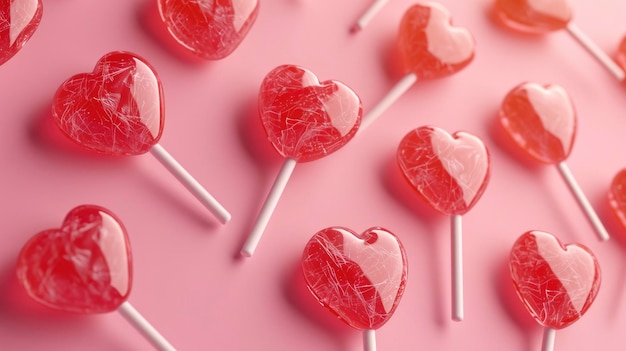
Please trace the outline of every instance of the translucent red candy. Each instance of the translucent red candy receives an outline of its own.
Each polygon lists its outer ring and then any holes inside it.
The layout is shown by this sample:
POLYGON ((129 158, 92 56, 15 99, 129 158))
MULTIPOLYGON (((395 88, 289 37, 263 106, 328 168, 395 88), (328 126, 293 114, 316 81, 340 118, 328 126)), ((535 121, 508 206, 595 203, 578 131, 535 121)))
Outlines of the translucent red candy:
POLYGON ((540 34, 565 28, 571 20, 572 16, 572 11, 567 0, 496 0, 494 8, 496 17, 505 25, 513 29, 524 32, 540 34))
POLYGON ((500 111, 499 120, 504 129, 522 149, 535 159, 543 163, 554 164, 564 161, 569 155, 572 149, 576 130, 576 116, 574 107, 567 93, 562 87, 555 85, 547 85, 543 86, 533 83, 523 83, 510 91, 503 100, 500 111))
POLYGON ((16 54, 31 37, 39 25, 42 17, 42 5, 41 0, 7 0, 0 3, 0 65, 7 61, 16 54))
POLYGON ((488 150, 479 138, 468 133, 462 132, 457 132, 452 135, 439 128, 424 126, 410 132, 401 141, 397 150, 397 161, 405 177, 430 206, 441 213, 448 215, 455 214, 460 215, 464 214, 472 208, 484 192, 490 176, 490 158, 488 150))
POLYGON ((348 229, 340 227, 330 227, 317 232, 310 240, 305 247, 302 260, 302 266, 305 279, 310 290, 319 302, 343 321, 354 328, 362 330, 377 329, 389 320, 399 303, 405 288, 407 276, 407 263, 405 251, 401 243, 394 234, 380 227, 371 228, 359 235, 348 229))
MULTIPOLYGON (((611 209, 618 219, 625 231, 626 229, 626 169, 622 169, 616 174, 611 183, 608 196, 609 198, 609 204, 611 209)), ((626 238, 623 234, 622 237, 626 238)))
POLYGON ((259 0, 158 0, 160 15, 172 36, 183 46, 198 56, 206 59, 215 60, 223 58, 232 53, 240 44, 251 28, 257 17, 259 5, 259 0))
POLYGON ((360 99, 350 88, 339 82, 330 80, 321 82, 311 71, 292 65, 283 65, 274 69, 264 78, 259 93, 259 110, 261 119, 269 140, 282 156, 304 162, 318 159, 335 151, 347 143, 355 134, 360 124, 363 111, 360 99))
POLYGON ((71 210, 66 217, 59 229, 51 229, 40 232, 29 240, 20 252, 17 267, 17 276, 27 293, 35 300, 49 307, 60 310, 79 313, 101 313, 116 310, 127 298, 131 290, 132 277, 130 245, 126 231, 120 220, 108 210, 101 207, 90 205, 82 205, 71 210))
POLYGON ((164 110, 161 83, 154 70, 145 60, 131 53, 116 51, 104 55, 97 63, 93 72, 78 74, 65 81, 58 89, 54 97, 52 110, 54 119, 60 128, 69 138, 87 149, 111 155, 136 155, 146 153, 161 137, 164 120, 164 110))
POLYGON ((514 243, 510 255, 510 272, 516 291, 533 318, 543 326, 555 329, 560 329, 568 326, 578 320, 588 309, 596 297, 600 284, 601 278, 599 265, 593 253, 584 246, 576 244, 564 245, 555 237, 548 233, 537 231, 531 231, 524 234, 514 243))
POLYGON ((471 34, 466 28, 452 27, 450 14, 447 9, 437 3, 415 4, 405 12, 400 24, 398 39, 399 51, 406 70, 415 74, 420 78, 438 78, 450 75, 459 71, 465 67, 473 60, 475 43, 471 34))

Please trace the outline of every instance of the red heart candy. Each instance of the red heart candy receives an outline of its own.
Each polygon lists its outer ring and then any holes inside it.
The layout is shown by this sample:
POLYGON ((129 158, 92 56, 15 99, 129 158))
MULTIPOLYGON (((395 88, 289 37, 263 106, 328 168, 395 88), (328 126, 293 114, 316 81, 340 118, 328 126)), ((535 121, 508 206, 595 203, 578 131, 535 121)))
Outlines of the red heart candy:
POLYGON ((401 141, 397 150, 397 161, 406 178, 431 207, 440 212, 448 215, 455 214, 462 215, 471 209, 485 191, 490 175, 490 156, 486 147, 479 138, 468 133, 462 132, 457 132, 451 135, 442 129, 428 126, 423 126, 407 134, 401 141))
POLYGON ((263 80, 259 94, 259 109, 261 120, 270 141, 281 155, 302 162, 316 160, 335 151, 347 143, 355 135, 360 123, 363 110, 359 97, 348 87, 342 83, 330 80, 322 82, 310 71, 294 65, 281 65, 270 72, 263 80))
POLYGON ((494 8, 496 17, 505 25, 511 28, 524 32, 540 34, 565 28, 571 20, 572 16, 572 11, 567 0, 496 0, 494 8))
POLYGON ((577 320, 587 311, 597 294, 600 284, 600 267, 593 253, 584 246, 576 244, 564 245, 555 237, 551 234, 538 231, 529 231, 521 236, 514 244, 510 256, 510 269, 512 280, 518 295, 532 316, 543 326, 555 329, 560 329, 568 326, 577 320))
POLYGON ((132 281, 131 254, 127 233, 121 221, 110 211, 99 206, 83 205, 75 208, 70 211, 59 229, 51 229, 40 232, 29 240, 22 249, 19 255, 17 267, 17 275, 20 282, 33 299, 49 307, 70 312, 85 313, 101 313, 116 310, 127 298, 131 290, 132 281))
POLYGON ((3 1, 0 7, 0 65, 7 61, 16 54, 31 37, 39 25, 42 17, 42 5, 41 0, 11 0, 9 1, 3 1))
POLYGON ((614 214, 618 219, 623 228, 626 230, 626 169, 622 169, 616 174, 611 183, 608 196, 609 198, 609 203, 610 207, 614 214))
POLYGON ((459 71, 465 67, 473 60, 475 43, 471 34, 466 28, 451 27, 451 19, 449 11, 438 3, 415 4, 405 12, 400 24, 398 39, 399 50, 406 70, 414 73, 420 78, 438 78, 450 75, 459 71))
POLYGON ((164 120, 164 110, 161 83, 154 70, 145 60, 131 53, 116 51, 104 55, 97 63, 92 73, 77 74, 64 82, 58 89, 53 101, 53 116, 60 129, 72 140, 90 150, 112 155, 136 155, 146 153, 161 137, 164 120))
POLYGON ((213 60, 224 58, 233 52, 240 44, 251 28, 257 17, 259 5, 259 0, 158 0, 160 16, 171 34, 181 45, 202 58, 213 60))
POLYGON ((576 132, 576 116, 574 107, 567 93, 562 87, 555 85, 547 85, 543 86, 533 83, 523 83, 513 89, 507 94, 502 103, 499 116, 499 120, 504 129, 521 148, 535 159, 543 163, 554 164, 565 160, 571 152, 576 132))
POLYGON ((377 227, 371 228, 359 235, 348 229, 340 227, 330 227, 317 232, 306 245, 303 255, 302 266, 305 279, 310 291, 321 304, 350 326, 360 330, 377 329, 389 320, 400 300, 405 288, 407 276, 407 263, 405 251, 401 243, 395 235, 385 229, 377 227))

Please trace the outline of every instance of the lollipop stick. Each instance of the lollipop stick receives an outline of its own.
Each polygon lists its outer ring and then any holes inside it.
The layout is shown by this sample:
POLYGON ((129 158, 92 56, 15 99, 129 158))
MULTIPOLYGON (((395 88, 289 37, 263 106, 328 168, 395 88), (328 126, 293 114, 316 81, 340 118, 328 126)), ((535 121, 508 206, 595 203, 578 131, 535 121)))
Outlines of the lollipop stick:
POLYGON ((358 31, 364 28, 382 8, 386 4, 388 0, 375 0, 371 6, 367 10, 357 21, 355 25, 352 27, 351 31, 354 32, 358 31))
POLYGON ((182 167, 161 145, 155 144, 150 150, 151 154, 161 162, 190 192, 199 200, 203 203, 203 205, 217 217, 221 223, 227 223, 231 218, 230 213, 195 179, 191 175, 187 170, 182 167))
POLYGON ((546 327, 544 329, 542 344, 542 351, 553 351, 554 349, 555 338, 556 330, 552 328, 546 327))
POLYGON ((118 309, 118 310, 126 320, 130 322, 138 331, 142 333, 155 348, 161 351, 177 351, 152 325, 126 300, 118 309))
POLYGON ((417 80, 417 75, 413 73, 409 73, 402 78, 387 94, 368 114, 363 117, 359 130, 361 132, 367 127, 387 109, 391 105, 411 87, 417 80))
POLYGON ((368 329, 363 331, 363 343, 364 351, 376 351, 376 345, 375 330, 371 329, 368 329))
POLYGON ((557 168, 572 193, 576 199, 581 209, 582 209, 590 223, 594 228, 598 237, 601 241, 605 241, 609 239, 609 235, 606 229, 586 197, 567 166, 564 161, 557 164, 557 168))
POLYGON ((462 219, 461 215, 451 215, 451 256, 452 260, 451 264, 452 270, 452 319, 455 321, 462 321, 464 318, 463 293, 463 274, 462 251, 462 219))
POLYGON ((620 82, 625 79, 625 72, 602 50, 571 21, 566 28, 568 33, 581 45, 620 82))
POLYGON ((292 158, 286 158, 278 175, 274 182, 257 218, 256 222, 241 251, 241 256, 250 257, 252 256, 275 209, 279 200, 296 165, 296 160, 292 158))

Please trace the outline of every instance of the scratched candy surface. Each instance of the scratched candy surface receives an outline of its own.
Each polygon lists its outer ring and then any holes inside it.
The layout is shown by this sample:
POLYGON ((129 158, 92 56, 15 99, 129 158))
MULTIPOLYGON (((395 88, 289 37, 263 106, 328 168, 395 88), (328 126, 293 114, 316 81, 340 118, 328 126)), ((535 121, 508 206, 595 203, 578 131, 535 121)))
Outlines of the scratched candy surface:
POLYGON ((31 37, 38 27, 42 17, 42 5, 41 0, 5 0, 0 3, 0 65, 6 62, 18 52, 31 37))
POLYGON ((146 153, 161 137, 164 120, 164 110, 161 83, 152 67, 143 59, 131 53, 116 51, 104 55, 97 63, 92 73, 83 73, 72 76, 59 87, 54 97, 52 111, 56 124, 70 139, 87 149, 110 155, 134 155, 146 153))
POLYGON ((389 320, 398 305, 404 291, 407 277, 407 263, 404 248, 395 235, 384 229, 377 227, 371 228, 359 235, 348 229, 340 227, 330 227, 317 232, 310 240, 305 247, 302 260, 303 273, 309 289, 320 303, 348 325, 360 330, 377 329, 389 320))
POLYGON ((456 73, 465 67, 473 60, 475 43, 471 34, 467 29, 451 26, 451 19, 449 11, 437 3, 424 3, 414 5, 407 10, 401 20, 398 37, 398 47, 406 70, 415 74, 420 78, 440 78, 456 73))
POLYGON ((558 85, 547 85, 543 86, 535 83, 523 83, 514 88, 507 94, 502 103, 499 116, 500 123, 516 144, 537 161, 550 164, 562 162, 569 156, 573 146, 576 130, 576 116, 574 107, 566 91, 558 85))
POLYGON ((514 286, 520 298, 532 316, 541 325, 555 329, 560 329, 568 326, 582 317, 589 308, 597 295, 601 280, 599 265, 594 255, 588 248, 576 244, 564 245, 555 237, 551 234, 538 231, 530 231, 519 237, 513 246, 510 255, 510 271, 514 286))
POLYGON ((259 93, 259 114, 268 138, 280 155, 303 162, 319 159, 339 149, 354 137, 360 124, 363 110, 359 97, 348 87, 342 83, 330 80, 319 82, 318 78, 309 70, 293 65, 281 65, 267 74, 262 83, 259 93))
POLYGON ((571 20, 572 16, 572 11, 567 0, 496 0, 494 8, 495 14, 501 21, 505 25, 513 29, 524 32, 540 34, 565 28, 571 20))
POLYGON ((252 27, 258 14, 259 6, 259 0, 158 0, 160 15, 168 30, 177 42, 198 56, 207 59, 214 60, 221 59, 229 55, 238 47, 252 27))
POLYGON ((75 208, 69 212, 60 228, 45 230, 32 237, 24 246, 19 255, 17 267, 17 275, 20 282, 33 299, 51 308, 78 313, 100 313, 116 310, 127 298, 131 290, 132 276, 130 246, 125 228, 116 216, 106 209, 96 206, 84 205, 75 208))
POLYGON ((490 158, 488 150, 479 138, 466 132, 458 132, 451 135, 439 128, 428 126, 423 126, 408 133, 401 141, 398 147, 396 158, 402 172, 410 183, 432 208, 444 214, 455 214, 462 215, 472 208, 484 192, 490 176, 490 158))

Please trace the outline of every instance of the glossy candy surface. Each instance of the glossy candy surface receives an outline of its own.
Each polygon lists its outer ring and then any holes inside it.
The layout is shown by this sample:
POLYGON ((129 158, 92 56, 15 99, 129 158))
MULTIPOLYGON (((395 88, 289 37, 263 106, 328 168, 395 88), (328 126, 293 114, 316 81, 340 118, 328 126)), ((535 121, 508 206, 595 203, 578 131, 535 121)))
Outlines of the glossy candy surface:
POLYGON ((503 100, 499 115, 499 120, 504 129, 519 147, 535 159, 543 163, 554 164, 564 161, 569 155, 572 149, 575 137, 576 127, 576 116, 574 107, 567 93, 562 87, 555 85, 547 85, 543 86, 533 83, 523 83, 510 91, 503 100))
POLYGON ((377 227, 371 228, 359 235, 348 229, 340 227, 330 227, 317 232, 310 240, 305 247, 302 260, 302 266, 305 279, 310 290, 320 303, 349 325, 360 330, 377 329, 389 320, 398 305, 404 291, 407 277, 407 263, 404 248, 395 235, 384 229, 377 227))
POLYGON ((423 126, 408 133, 401 141, 397 150, 397 161, 405 177, 430 206, 441 213, 449 215, 454 214, 462 215, 472 208, 484 192, 490 176, 490 158, 488 150, 479 138, 468 133, 462 132, 457 132, 452 135, 439 128, 428 126, 423 126))
POLYGON ((573 244, 564 246, 558 239, 551 234, 537 231, 530 231, 519 237, 513 246, 510 255, 510 272, 516 291, 533 318, 543 326, 558 329, 566 327, 578 320, 589 308, 597 295, 601 278, 599 265, 593 253, 587 248, 581 245, 573 244))
POLYGON ((205 59, 214 60, 221 59, 231 54, 241 43, 253 25, 258 14, 259 0, 159 0, 158 4, 161 17, 171 35, 183 46, 198 56, 205 59))
POLYGON ((301 67, 290 65, 281 65, 267 74, 262 83, 259 93, 259 113, 268 138, 280 155, 302 162, 316 160, 337 150, 353 138, 360 124, 363 110, 360 99, 349 87, 339 82, 331 80, 320 82, 312 72, 301 67))
POLYGON ((622 70, 626 71, 626 37, 625 35, 620 43, 619 47, 615 56, 615 60, 622 70))
MULTIPOLYGON (((618 219, 624 231, 626 231, 626 169, 622 169, 615 175, 611 183, 608 196, 609 198, 609 204, 612 211, 618 219)), ((625 233, 620 236, 626 238, 625 233)))
POLYGON ((31 37, 38 27, 42 17, 42 5, 41 0, 4 0, 0 2, 0 65, 7 61, 16 54, 31 37))
POLYGON ((496 0, 494 8, 496 17, 505 25, 513 29, 524 32, 540 34, 565 28, 571 20, 572 16, 572 11, 567 0, 496 0))
POLYGON ((398 46, 406 71, 416 74, 419 79, 439 78, 453 74, 464 68, 473 60, 475 43, 471 33, 465 28, 451 26, 451 19, 449 11, 438 3, 420 3, 412 6, 405 13, 401 21, 398 36, 398 46))
POLYGON ((145 60, 131 53, 118 51, 106 54, 97 63, 92 73, 83 73, 72 76, 59 87, 54 97, 52 110, 55 121, 62 131, 72 140, 87 149, 110 155, 136 155, 146 153, 160 138, 163 130, 164 116, 163 96, 161 83, 154 70, 145 60))
POLYGON ((69 212, 60 228, 45 230, 37 234, 26 243, 19 255, 17 267, 17 277, 29 295, 38 302, 55 309, 79 313, 100 313, 116 310, 127 298, 131 290, 132 278, 131 253, 127 233, 121 221, 111 212, 101 207, 90 205, 84 205, 74 208, 69 212))

